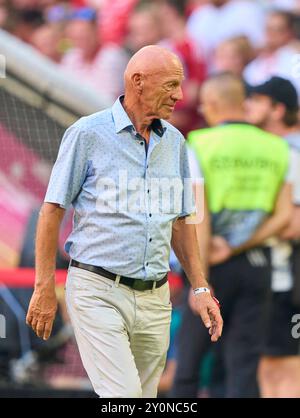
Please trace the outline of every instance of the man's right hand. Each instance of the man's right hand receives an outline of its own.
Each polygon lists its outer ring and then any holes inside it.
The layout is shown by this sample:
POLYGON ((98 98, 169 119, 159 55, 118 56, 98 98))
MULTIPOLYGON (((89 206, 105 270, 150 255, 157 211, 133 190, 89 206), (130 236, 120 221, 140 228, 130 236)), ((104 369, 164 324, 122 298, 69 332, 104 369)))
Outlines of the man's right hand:
POLYGON ((51 333, 54 320, 57 309, 57 299, 54 285, 52 284, 46 288, 42 289, 35 289, 31 299, 27 315, 26 320, 27 325, 31 326, 35 333, 41 338, 47 340, 51 333))

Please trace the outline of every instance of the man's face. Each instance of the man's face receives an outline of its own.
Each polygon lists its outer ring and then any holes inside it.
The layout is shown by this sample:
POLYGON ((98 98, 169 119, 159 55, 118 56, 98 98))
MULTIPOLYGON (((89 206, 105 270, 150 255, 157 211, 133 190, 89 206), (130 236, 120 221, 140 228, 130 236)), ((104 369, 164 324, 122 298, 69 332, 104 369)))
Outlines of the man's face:
POLYGON ((247 121, 259 127, 264 128, 272 119, 272 113, 274 109, 273 103, 270 97, 258 94, 254 94, 246 100, 245 104, 247 121))
POLYGON ((282 16, 274 14, 275 15, 271 15, 267 18, 265 34, 266 38, 266 44, 270 49, 275 50, 287 44, 290 40, 292 36, 290 28, 287 25, 286 19, 282 16))
POLYGON ((160 39, 160 29, 157 23, 151 14, 146 12, 138 12, 133 14, 129 22, 128 28, 127 43, 130 49, 134 52, 147 45, 153 45, 157 43, 160 39))
POLYGON ((74 20, 69 23, 66 28, 66 35, 71 41, 75 47, 81 49, 82 53, 88 55, 94 51, 97 45, 97 36, 96 27, 94 23, 88 21, 80 20, 74 20))
POLYGON ((179 61, 174 60, 169 68, 152 74, 147 74, 146 78, 144 81, 143 90, 140 99, 145 111, 149 116, 153 116, 156 118, 169 119, 174 109, 176 102, 182 99, 182 92, 181 85, 184 78, 183 69, 179 61))
POLYGON ((218 72, 231 72, 238 75, 242 74, 244 67, 243 59, 241 55, 235 46, 231 43, 227 42, 219 45, 216 50, 215 55, 215 67, 218 72))
POLYGON ((217 123, 215 117, 217 112, 216 103, 214 99, 214 93, 211 88, 207 85, 203 84, 205 85, 200 89, 199 103, 199 107, 198 109, 200 114, 202 115, 206 122, 209 126, 213 126, 217 123))
POLYGON ((231 0, 210 0, 210 4, 211 2, 214 6, 219 7, 220 7, 229 2, 231 0))

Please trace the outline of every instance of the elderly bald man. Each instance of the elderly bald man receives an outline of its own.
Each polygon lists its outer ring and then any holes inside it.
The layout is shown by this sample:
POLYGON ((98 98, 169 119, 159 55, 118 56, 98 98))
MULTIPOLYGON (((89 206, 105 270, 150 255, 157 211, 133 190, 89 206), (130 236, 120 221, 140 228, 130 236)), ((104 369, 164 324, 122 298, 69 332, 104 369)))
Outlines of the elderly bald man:
POLYGON ((190 176, 184 140, 180 132, 165 120, 169 118, 177 101, 182 98, 181 83, 184 77, 182 65, 175 55, 160 47, 148 46, 137 52, 130 61, 125 72, 125 96, 119 97, 111 108, 80 119, 66 131, 52 173, 37 227, 36 248, 36 282, 26 321, 41 338, 47 339, 50 335, 57 305, 54 287, 55 259, 59 227, 67 207, 72 204, 75 210, 73 229, 64 247, 71 257, 66 286, 66 301, 82 360, 95 391, 101 397, 156 397, 158 384, 164 368, 169 341, 171 306, 167 274, 171 242, 196 294, 196 309, 209 330, 212 341, 217 341, 222 331, 222 319, 218 307, 209 292, 201 264, 197 242, 195 225, 185 221, 195 212, 191 197, 182 186, 190 176))

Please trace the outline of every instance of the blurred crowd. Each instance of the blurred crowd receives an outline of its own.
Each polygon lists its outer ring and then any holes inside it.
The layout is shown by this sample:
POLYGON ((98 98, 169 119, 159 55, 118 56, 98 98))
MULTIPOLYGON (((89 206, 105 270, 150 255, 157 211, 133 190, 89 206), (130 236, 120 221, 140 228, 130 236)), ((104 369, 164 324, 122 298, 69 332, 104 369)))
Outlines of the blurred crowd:
POLYGON ((197 98, 199 87, 208 75, 221 71, 231 71, 244 77, 246 82, 253 84, 262 82, 274 73, 293 80, 298 90, 300 86, 298 74, 300 44, 298 37, 300 32, 299 17, 300 11, 299 0, 267 0, 130 0, 0 0, 0 27, 8 31, 34 47, 42 54, 58 64, 62 70, 77 78, 80 84, 92 86, 94 90, 114 101, 123 89, 123 71, 130 57, 143 46, 151 44, 160 44, 176 52, 184 63, 185 74, 184 89, 184 99, 178 104, 172 121, 184 134, 203 123, 197 113, 197 98))
MULTIPOLYGON (((78 84, 89 86, 100 95, 106 96, 113 102, 123 91, 123 72, 131 56, 142 47, 151 44, 159 44, 175 52, 183 62, 185 73, 183 88, 183 100, 177 104, 171 122, 186 135, 190 132, 207 125, 214 126, 225 121, 234 122, 236 110, 228 98, 216 98, 216 103, 212 101, 213 94, 203 94, 203 84, 214 76, 225 72, 241 79, 250 97, 247 102, 247 115, 238 112, 238 120, 243 119, 265 131, 284 137, 291 147, 300 151, 299 105, 300 81, 300 0, 72 0, 68 1, 52 0, 0 0, 0 27, 29 44, 43 55, 57 64, 62 70, 78 80, 78 84), (260 85, 261 90, 250 90, 256 85, 260 85), (200 91, 203 96, 199 104, 200 91)), ((195 342, 186 340, 182 331, 178 339, 178 332, 193 323, 192 308, 189 304, 189 284, 173 253, 170 262, 172 272, 170 278, 171 295, 173 306, 171 329, 171 340, 166 367, 159 389, 160 396, 205 396, 209 395, 224 396, 227 367, 240 367, 240 365, 219 364, 220 357, 215 357, 209 348, 194 359, 190 357, 188 366, 184 353, 187 347, 195 346, 195 351, 200 352, 202 341, 196 339, 196 334, 190 333, 195 342), (219 372, 214 382, 222 382, 222 389, 215 383, 214 390, 210 393, 213 363, 219 372), (186 381, 193 385, 193 390, 185 392, 186 381)), ((277 315, 283 311, 281 318, 272 312, 277 328, 273 329, 270 324, 269 347, 279 346, 278 351, 266 351, 267 360, 260 369, 260 389, 263 394, 278 397, 291 393, 300 397, 299 343, 290 340, 289 330, 278 343, 277 337, 283 328, 288 328, 290 319, 300 309, 299 294, 288 286, 281 293, 277 315), (285 384, 281 392, 277 390, 281 383, 285 384), (278 357, 285 360, 277 364, 278 357), (292 362, 283 363, 291 357, 292 362), (297 300, 292 304, 292 297, 297 300)), ((296 253, 299 261, 299 249, 300 229, 299 222, 294 222, 286 236, 280 237, 285 244, 272 253, 278 262, 272 263, 270 254, 251 253, 250 272, 259 277, 258 268, 263 257, 269 258, 268 278, 276 269, 279 275, 300 275, 299 266, 293 258, 296 253)), ((73 341, 66 346, 63 340, 63 364, 72 358, 77 366, 80 361, 73 341)), ((71 383, 67 377, 55 383, 59 387, 65 387, 71 383)), ((61 301, 61 322, 69 323, 61 301)), ((81 368, 77 373, 86 385, 86 374, 81 368)), ((34 227, 27 236, 30 247, 33 239, 34 227)), ((227 250, 216 241, 216 253, 227 250)), ((42 372, 49 377, 53 371, 50 366, 42 372)), ((66 267, 68 263, 61 253, 61 267, 66 267)), ((232 362, 236 359, 225 354, 225 361, 232 362)), ((256 391, 250 391, 243 396, 256 396, 256 391)), ((227 265, 228 260, 223 260, 214 264, 227 265)), ((243 359, 241 367, 247 368, 247 359, 243 359)), ((256 375, 258 364, 250 370, 256 375)), ((228 87, 236 83, 228 79, 228 87)), ((241 314, 231 311, 234 318, 241 314)), ((33 253, 30 262, 22 265, 33 264, 33 253)), ((295 204, 299 209, 300 199, 295 204)), ((244 268, 247 261, 241 260, 244 268)), ((239 382, 235 381, 234 385, 238 388, 239 382)), ((231 343, 230 350, 236 349, 231 343)), ((242 297, 238 291, 236 297, 242 297)))

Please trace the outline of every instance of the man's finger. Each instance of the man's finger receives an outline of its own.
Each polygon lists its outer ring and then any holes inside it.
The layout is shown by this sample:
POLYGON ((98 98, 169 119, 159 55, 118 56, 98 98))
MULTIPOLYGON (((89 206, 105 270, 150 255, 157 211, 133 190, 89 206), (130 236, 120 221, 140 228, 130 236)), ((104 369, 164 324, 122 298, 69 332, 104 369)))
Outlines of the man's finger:
POLYGON ((207 308, 206 307, 202 309, 201 308, 200 313, 201 317, 204 324, 206 328, 210 328, 211 326, 211 322, 208 312, 207 308))
POLYGON ((217 341, 221 336, 222 335, 223 321, 221 316, 219 312, 215 311, 217 312, 211 313, 213 326, 211 336, 212 336, 211 340, 213 341, 217 341))
POLYGON ((35 317, 34 316, 31 322, 31 326, 34 331, 35 333, 36 331, 36 326, 38 322, 38 319, 35 317))
POLYGON ((50 337, 53 325, 53 319, 52 321, 46 322, 44 330, 43 339, 46 340, 50 337))
POLYGON ((44 321, 38 321, 36 327, 36 333, 38 337, 42 338, 44 333, 45 323, 44 321))
POLYGON ((33 316, 29 311, 26 317, 26 324, 29 326, 31 326, 32 318, 33 320, 33 316))

